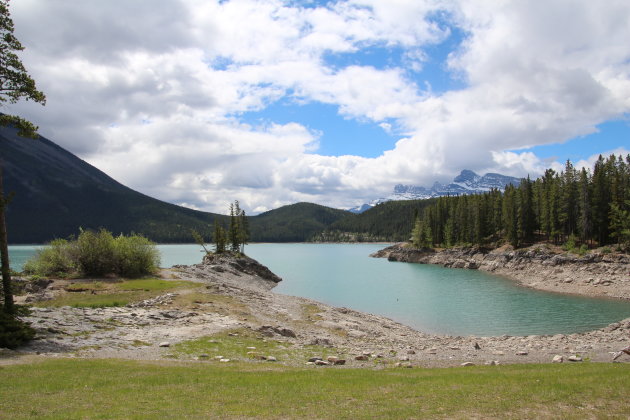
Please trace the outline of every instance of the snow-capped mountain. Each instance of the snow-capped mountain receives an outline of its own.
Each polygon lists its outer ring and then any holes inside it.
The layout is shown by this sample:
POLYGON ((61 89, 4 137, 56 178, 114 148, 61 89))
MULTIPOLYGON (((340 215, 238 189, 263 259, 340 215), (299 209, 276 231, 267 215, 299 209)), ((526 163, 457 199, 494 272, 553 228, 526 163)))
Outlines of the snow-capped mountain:
POLYGON ((512 184, 516 186, 520 185, 520 179, 495 173, 490 173, 480 176, 470 170, 462 170, 461 174, 454 178, 452 183, 446 184, 435 182, 431 188, 419 186, 398 184, 394 188, 393 194, 386 197, 373 200, 369 203, 349 209, 348 210, 355 213, 361 213, 378 204, 383 202, 397 200, 407 200, 424 199, 449 195, 476 194, 489 191, 494 188, 503 190, 507 184, 512 184))

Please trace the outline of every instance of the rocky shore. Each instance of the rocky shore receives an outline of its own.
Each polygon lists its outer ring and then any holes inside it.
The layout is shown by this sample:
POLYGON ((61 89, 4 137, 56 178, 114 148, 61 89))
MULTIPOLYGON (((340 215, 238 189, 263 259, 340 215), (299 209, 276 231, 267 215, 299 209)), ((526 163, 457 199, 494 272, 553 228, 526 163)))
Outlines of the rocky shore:
MULTIPOLYGON (((26 318, 37 331, 37 338, 28 347, 15 351, 0 351, 0 363, 13 363, 45 357, 76 357, 190 361, 196 363, 213 363, 223 361, 257 363, 279 363, 302 366, 330 365, 371 368, 392 367, 424 367, 519 363, 548 363, 552 362, 577 363, 584 361, 611 362, 614 353, 628 345, 630 334, 630 319, 588 333, 564 335, 515 337, 457 337, 426 334, 386 318, 345 308, 337 308, 307 299, 274 293, 272 289, 280 279, 264 267, 250 259, 208 257, 200 264, 176 267, 162 271, 161 276, 165 280, 193 282, 191 286, 121 307, 91 308, 55 307, 34 307, 30 316, 26 318), (273 340, 281 348, 299 355, 293 358, 284 358, 276 354, 258 355, 255 350, 247 351, 248 357, 222 354, 184 354, 177 351, 178 343, 205 337, 212 343, 216 334, 222 333, 238 347, 242 334, 254 336, 262 342, 273 340)), ((55 280, 32 290, 21 298, 36 303, 63 293, 62 281, 55 280)), ((398 251, 391 249, 380 256, 405 255, 413 261, 419 256, 402 249, 398 251)), ((474 254, 466 257, 466 265, 480 258, 474 254)), ((623 355, 616 361, 624 363, 630 362, 630 356, 623 355)), ((565 270, 568 264, 557 264, 565 270)), ((611 286, 621 278, 614 277, 611 286)))
POLYGON ((391 261, 441 265, 445 267, 482 270, 509 278, 524 286, 547 291, 594 296, 602 296, 626 299, 630 299, 630 257, 626 254, 618 254, 594 252, 581 256, 559 252, 549 247, 535 245, 531 247, 515 250, 506 247, 490 250, 477 247, 453 248, 436 251, 428 248, 418 249, 410 247, 403 243, 399 243, 374 253, 371 257, 386 258, 391 261))

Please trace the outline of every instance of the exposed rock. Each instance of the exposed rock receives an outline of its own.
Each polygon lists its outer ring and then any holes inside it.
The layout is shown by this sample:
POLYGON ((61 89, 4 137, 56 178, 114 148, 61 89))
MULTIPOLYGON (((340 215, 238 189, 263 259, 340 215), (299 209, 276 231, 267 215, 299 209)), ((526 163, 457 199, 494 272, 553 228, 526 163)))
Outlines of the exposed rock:
POLYGON ((581 357, 577 355, 572 355, 568 357, 568 360, 572 362, 581 362, 583 360, 582 357, 581 357))
POLYGON ((543 246, 535 245, 528 249, 507 250, 503 248, 495 249, 486 249, 478 247, 466 247, 445 249, 438 252, 427 248, 415 249, 406 244, 397 244, 374 253, 372 257, 386 258, 391 261, 433 264, 456 268, 477 269, 507 276, 527 286, 544 290, 582 294, 592 296, 604 296, 630 299, 630 282, 627 281, 630 270, 630 258, 623 254, 604 255, 593 252, 581 257, 573 254, 557 254, 543 246))
POLYGON ((463 364, 462 362, 460 366, 466 367, 470 366, 474 366, 475 364, 471 362, 464 362, 463 364))
POLYGON ((330 339, 326 338, 316 338, 312 340, 311 340, 310 344, 313 345, 317 345, 329 347, 333 347, 331 346, 333 345, 330 339))
POLYGON ((563 363, 564 361, 564 357, 561 355, 555 355, 552 360, 552 363, 563 363))
POLYGON ((217 266, 224 268, 227 265, 238 272, 240 272, 256 276, 264 280, 270 281, 274 283, 278 283, 283 280, 268 269, 268 268, 257 261, 247 256, 240 254, 237 256, 230 252, 219 254, 206 254, 203 259, 202 264, 211 267, 214 271, 218 271, 217 266))
POLYGON ((170 347, 170 343, 165 341, 164 342, 160 342, 158 346, 161 347, 170 347))

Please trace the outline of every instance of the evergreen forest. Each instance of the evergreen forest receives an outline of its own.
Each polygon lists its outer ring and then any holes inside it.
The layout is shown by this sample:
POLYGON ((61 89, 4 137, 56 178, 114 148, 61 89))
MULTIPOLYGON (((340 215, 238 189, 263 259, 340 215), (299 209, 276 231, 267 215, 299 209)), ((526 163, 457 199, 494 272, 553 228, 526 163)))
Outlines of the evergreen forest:
POLYGON ((507 185, 504 192, 495 189, 483 194, 440 197, 427 207, 416 217, 411 237, 412 244, 417 247, 437 247, 461 245, 496 245, 504 241, 515 247, 524 246, 539 241, 547 241, 557 244, 566 244, 570 247, 579 246, 583 249, 599 246, 618 244, 621 248, 630 246, 630 155, 625 157, 612 155, 605 159, 600 155, 592 170, 584 168, 578 170, 568 160, 562 172, 547 169, 542 177, 535 180, 524 179, 518 187, 507 185))

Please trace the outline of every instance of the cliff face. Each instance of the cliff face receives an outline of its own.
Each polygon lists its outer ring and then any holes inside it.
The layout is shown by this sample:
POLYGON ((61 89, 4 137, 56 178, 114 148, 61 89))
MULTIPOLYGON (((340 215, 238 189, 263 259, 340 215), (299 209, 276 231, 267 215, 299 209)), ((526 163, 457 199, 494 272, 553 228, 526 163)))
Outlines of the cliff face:
POLYGON ((526 286, 543 290, 597 296, 606 296, 630 299, 630 256, 622 254, 612 254, 590 253, 582 257, 570 254, 558 254, 536 246, 518 250, 489 250, 477 247, 455 248, 438 251, 431 249, 416 249, 407 247, 402 244, 396 244, 372 254, 372 257, 386 258, 390 261, 431 264, 454 268, 478 269, 511 278, 526 286))

